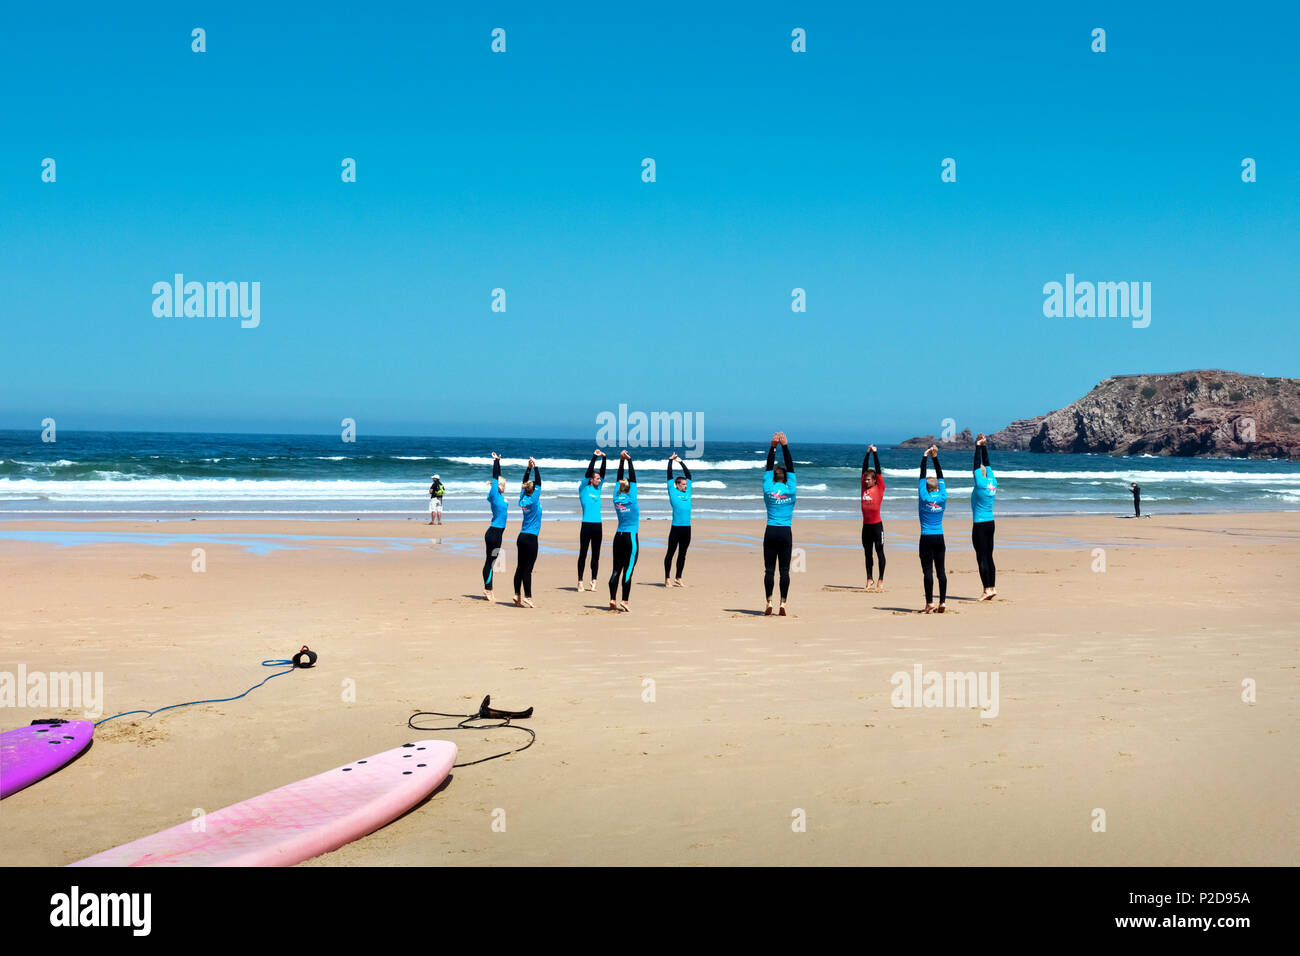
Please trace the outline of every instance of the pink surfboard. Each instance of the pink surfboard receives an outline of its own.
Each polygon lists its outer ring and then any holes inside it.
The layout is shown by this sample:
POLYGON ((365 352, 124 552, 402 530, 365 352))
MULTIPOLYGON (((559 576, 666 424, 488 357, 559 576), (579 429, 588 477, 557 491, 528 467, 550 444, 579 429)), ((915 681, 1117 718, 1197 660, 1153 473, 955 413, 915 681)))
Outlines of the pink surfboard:
POLYGON ((393 821, 432 793, 447 776, 457 756, 455 743, 427 740, 408 744, 288 785, 143 838, 106 850, 70 865, 83 867, 124 866, 289 866, 336 849, 393 821))
POLYGON ((56 771, 80 755, 90 743, 94 732, 94 724, 83 720, 31 725, 0 733, 0 799, 7 797, 56 771))

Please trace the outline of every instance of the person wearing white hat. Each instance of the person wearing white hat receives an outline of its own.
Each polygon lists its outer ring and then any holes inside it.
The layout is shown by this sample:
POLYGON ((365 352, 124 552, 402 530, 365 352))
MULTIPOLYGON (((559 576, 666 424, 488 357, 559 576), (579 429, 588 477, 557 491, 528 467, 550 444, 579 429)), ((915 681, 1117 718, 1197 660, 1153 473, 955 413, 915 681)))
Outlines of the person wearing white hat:
POLYGON ((429 525, 441 524, 443 497, 445 493, 445 488, 442 484, 438 475, 434 474, 432 478, 432 483, 429 490, 430 501, 429 506, 430 518, 429 525))

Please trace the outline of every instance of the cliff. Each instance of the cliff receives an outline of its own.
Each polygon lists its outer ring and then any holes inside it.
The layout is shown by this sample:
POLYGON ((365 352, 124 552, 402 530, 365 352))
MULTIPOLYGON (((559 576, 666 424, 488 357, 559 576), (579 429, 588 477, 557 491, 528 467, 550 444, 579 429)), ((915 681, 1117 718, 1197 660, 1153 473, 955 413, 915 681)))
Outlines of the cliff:
POLYGON ((1102 381, 1086 395, 1063 408, 1034 418, 1016 421, 988 437, 992 448, 1046 452, 1082 452, 1138 455, 1300 458, 1300 379, 1259 377, 1218 370, 1200 370, 1169 374, 1118 376, 1102 381))
MULTIPOLYGON (((990 448, 1009 450, 1175 456, 1208 456, 1270 458, 1300 458, 1300 379, 1253 376, 1219 370, 1201 370, 1167 374, 1118 376, 1102 381, 1086 395, 1058 411, 1014 422, 989 436, 990 448)), ((898 447, 923 449, 934 443, 942 450, 968 450, 974 447, 974 435, 967 429, 946 441, 923 435, 900 443, 898 447)))

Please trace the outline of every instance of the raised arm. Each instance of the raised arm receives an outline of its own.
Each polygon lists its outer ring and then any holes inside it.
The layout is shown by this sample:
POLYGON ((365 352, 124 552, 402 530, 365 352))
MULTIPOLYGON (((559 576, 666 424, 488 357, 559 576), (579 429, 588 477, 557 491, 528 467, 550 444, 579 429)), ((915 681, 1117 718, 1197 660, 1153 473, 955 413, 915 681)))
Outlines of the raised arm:
POLYGON ((943 477, 941 466, 939 461, 937 449, 934 458, 935 477, 942 481, 943 477))
MULTIPOLYGON (((634 464, 630 456, 626 459, 628 471, 628 479, 631 484, 635 484, 637 480, 636 478, 634 464)), ((621 475, 621 467, 620 469, 620 477, 621 475)))
POLYGON ((922 481, 927 477, 928 451, 922 454, 919 477, 922 481))
POLYGON ((684 460, 678 459, 681 466, 684 476, 688 481, 691 480, 691 473, 684 460))
POLYGON ((540 466, 535 464, 533 467, 533 477, 536 488, 540 488, 542 484, 542 478, 540 472, 540 466))
POLYGON ((774 469, 775 461, 775 454, 776 444, 774 441, 769 450, 766 463, 766 471, 771 471, 774 469))
POLYGON ((788 474, 794 474, 794 465, 788 444, 784 443, 781 446, 784 458, 784 462, 785 468, 788 474))
POLYGON ((883 480, 883 473, 878 456, 878 452, 872 451, 873 466, 877 476, 878 480, 883 480))
POLYGON ((494 457, 493 462, 493 466, 492 477, 494 481, 500 478, 500 460, 498 457, 494 457))
POLYGON ((989 467, 989 458, 987 442, 979 446, 979 450, 981 457, 983 467, 989 467))
POLYGON ((670 485, 673 481, 673 459, 670 457, 667 462, 666 479, 670 485))
POLYGON ((607 462, 606 456, 602 455, 601 460, 599 474, 602 480, 606 477, 607 462))
POLYGON ((625 458, 620 457, 617 475, 617 481, 620 482, 624 479, 625 463, 625 458))
POLYGON ((594 452, 586 469, 585 476, 586 479, 591 479, 595 474, 595 463, 598 456, 594 452))

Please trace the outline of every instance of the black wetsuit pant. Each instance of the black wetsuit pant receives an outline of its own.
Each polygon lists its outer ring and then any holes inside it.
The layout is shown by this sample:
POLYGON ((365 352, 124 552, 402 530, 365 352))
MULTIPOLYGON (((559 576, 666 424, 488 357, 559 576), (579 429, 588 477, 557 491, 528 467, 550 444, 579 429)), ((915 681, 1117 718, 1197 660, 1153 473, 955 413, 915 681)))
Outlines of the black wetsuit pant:
POLYGON ((532 573, 538 554, 538 535, 530 533, 520 533, 517 538, 518 559, 514 579, 514 589, 516 595, 520 594, 522 589, 523 596, 531 599, 531 583, 532 573))
POLYGON ((972 543, 975 553, 981 581, 984 588, 995 588, 996 570, 993 557, 995 522, 990 520, 972 523, 972 543))
POLYGON ((482 572, 484 589, 490 591, 494 588, 492 582, 494 565, 500 553, 504 528, 489 527, 485 533, 484 537, 486 554, 482 572))
POLYGON ((879 564, 879 578, 883 580, 886 564, 886 560, 883 545, 883 522, 877 522, 872 524, 863 523, 861 538, 864 551, 867 576, 868 580, 873 579, 873 549, 879 564))
POLYGON ((780 579, 780 595, 783 603, 788 595, 790 580, 790 565, 792 553, 792 530, 789 526, 781 527, 768 525, 765 530, 763 545, 765 573, 764 582, 766 597, 770 600, 773 593, 774 573, 779 563, 780 579))
POLYGON ((582 522, 580 530, 580 547, 577 566, 579 580, 583 579, 589 545, 591 549, 591 563, 592 581, 598 576, 598 567, 603 536, 603 526, 601 522, 582 522))
POLYGON ((620 578, 622 582, 622 600, 627 601, 630 594, 632 574, 638 557, 639 549, 638 535, 627 531, 616 532, 613 543, 613 556, 614 568, 609 579, 610 601, 616 600, 620 578))
POLYGON ((1133 494, 1133 500, 1135 513, 1135 517, 1141 517, 1140 506, 1140 494, 1133 494))
POLYGON ((683 572, 687 551, 691 542, 691 527, 673 525, 670 529, 664 563, 665 579, 669 577, 674 552, 677 552, 676 572, 675 579, 680 579, 683 572))
POLYGON ((946 548, 943 534, 922 534, 919 539, 919 552, 923 573, 926 605, 932 604, 935 574, 937 574, 939 585, 939 603, 945 603, 947 580, 945 565, 946 548))

